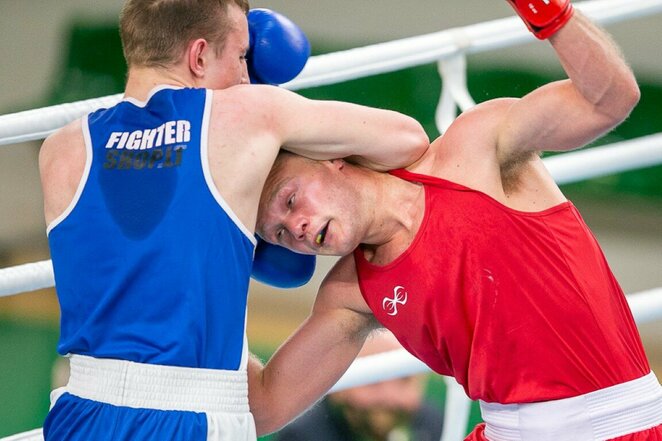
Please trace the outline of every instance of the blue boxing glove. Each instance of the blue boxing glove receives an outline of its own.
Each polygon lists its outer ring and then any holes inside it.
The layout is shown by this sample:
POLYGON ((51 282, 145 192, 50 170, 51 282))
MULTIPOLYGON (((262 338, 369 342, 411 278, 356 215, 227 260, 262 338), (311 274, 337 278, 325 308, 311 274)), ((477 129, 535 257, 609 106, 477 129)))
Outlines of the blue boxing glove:
POLYGON ((285 83, 295 78, 304 67, 310 55, 310 44, 306 36, 300 28, 285 16, 271 10, 258 8, 250 10, 248 14, 248 22, 250 37, 250 44, 247 56, 249 73, 252 83, 276 85, 285 83))
POLYGON ((258 237, 258 242, 256 247, 251 277, 256 280, 265 284, 279 288, 293 288, 301 286, 307 283, 311 278, 315 270, 316 256, 310 255, 299 254, 277 245, 274 245, 264 241, 258 237))

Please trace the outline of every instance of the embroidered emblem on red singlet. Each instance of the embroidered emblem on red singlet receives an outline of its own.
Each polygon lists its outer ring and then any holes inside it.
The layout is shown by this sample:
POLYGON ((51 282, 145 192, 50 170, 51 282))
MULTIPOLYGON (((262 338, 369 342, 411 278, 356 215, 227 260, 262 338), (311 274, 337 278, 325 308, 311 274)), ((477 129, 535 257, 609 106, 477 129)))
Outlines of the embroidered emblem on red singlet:
POLYGON ((393 291, 393 298, 386 297, 383 299, 382 306, 388 315, 393 316, 398 315, 398 305, 405 305, 407 302, 408 296, 407 292, 403 286, 396 286, 393 291))

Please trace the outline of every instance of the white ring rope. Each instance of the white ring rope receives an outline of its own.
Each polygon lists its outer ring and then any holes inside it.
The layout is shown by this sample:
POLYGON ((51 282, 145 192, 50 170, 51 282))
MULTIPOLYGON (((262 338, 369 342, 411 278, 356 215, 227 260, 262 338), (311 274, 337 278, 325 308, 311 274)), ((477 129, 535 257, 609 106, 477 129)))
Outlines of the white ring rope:
POLYGON ((561 154, 546 158, 543 161, 558 185, 581 181, 614 173, 637 169, 662 164, 662 132, 651 135, 645 136, 604 146, 561 154))
POLYGON ((98 108, 111 107, 122 99, 122 93, 108 96, 41 108, 0 116, 0 145, 11 144, 33 140, 43 139, 66 124, 98 108))
POLYGON ((30 431, 21 433, 7 437, 0 438, 0 441, 43 441, 44 437, 43 436, 42 428, 38 428, 30 431))
MULTIPOLYGON (((459 52, 474 53, 483 52, 533 41, 536 39, 525 29, 518 17, 513 16, 505 18, 419 36, 313 57, 298 77, 283 86, 296 89, 320 86, 377 74, 395 71, 409 67, 435 62, 454 55, 459 52)), ((598 23, 608 24, 662 12, 662 0, 593 0, 573 3, 576 7, 598 23)))
POLYGON ((0 269, 0 297, 8 296, 46 288, 50 288, 54 286, 54 274, 51 260, 24 264, 6 268, 0 269))
MULTIPOLYGON (((662 133, 652 135, 581 151, 567 153, 543 159, 546 165, 557 183, 566 184, 618 172, 662 164, 662 133)), ((51 261, 47 260, 0 269, 0 297, 13 295, 25 292, 54 286, 54 279, 51 261)))
MULTIPOLYGON (((444 85, 435 119, 441 133, 457 114, 456 105, 463 111, 475 104, 466 87, 466 54, 488 51, 535 40, 516 16, 455 29, 313 57, 309 61, 301 75, 293 81, 282 86, 293 90, 330 84, 433 62, 439 62, 439 69, 444 85)), ((662 163, 662 133, 660 133, 606 146, 554 156, 543 160, 558 184, 563 184, 662 163)), ((69 122, 100 107, 109 107, 121 100, 122 94, 103 97, 0 116, 0 146, 32 140, 42 139, 69 122)), ((430 371, 428 367, 403 349, 358 359, 330 391, 334 392, 351 387, 430 371)), ((577 8, 599 23, 607 24, 662 12, 662 0, 591 0, 574 4, 577 8)), ((55 286, 51 260, 47 260, 8 268, 0 269, 0 297, 55 286)), ((464 437, 469 416, 470 402, 459 385, 451 377, 446 377, 447 393, 442 441, 456 441, 464 437)), ((662 287, 626 296, 638 325, 662 319, 662 287)), ((1 439, 5 441, 43 440, 41 428, 1 439)))
MULTIPOLYGON (((330 84, 438 61, 453 56, 460 52, 473 53, 482 52, 532 41, 534 37, 527 31, 517 16, 506 18, 404 39, 312 57, 298 78, 282 86, 294 90, 330 84)), ((32 140, 41 139, 71 121, 101 107, 109 107, 118 102, 123 95, 118 94, 109 96, 0 116, 0 145, 12 144, 32 140)), ((662 0, 592 0, 576 3, 576 7, 601 24, 607 24, 662 12, 662 0)))

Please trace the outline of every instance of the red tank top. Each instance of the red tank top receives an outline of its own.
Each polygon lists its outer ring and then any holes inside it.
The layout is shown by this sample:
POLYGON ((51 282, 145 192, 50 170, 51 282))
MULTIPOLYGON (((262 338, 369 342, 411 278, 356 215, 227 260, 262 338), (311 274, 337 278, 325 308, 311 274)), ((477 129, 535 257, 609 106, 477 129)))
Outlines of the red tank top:
POLYGON ((404 347, 438 373, 455 377, 470 398, 506 404, 532 402, 564 398, 586 393, 643 376, 650 370, 637 329, 625 298, 597 242, 572 203, 566 202, 540 212, 528 213, 511 209, 485 194, 442 179, 396 170, 392 174, 409 181, 423 183, 425 190, 425 213, 421 226, 409 248, 388 265, 376 266, 366 260, 360 247, 354 253, 362 295, 378 320, 395 334, 404 347))

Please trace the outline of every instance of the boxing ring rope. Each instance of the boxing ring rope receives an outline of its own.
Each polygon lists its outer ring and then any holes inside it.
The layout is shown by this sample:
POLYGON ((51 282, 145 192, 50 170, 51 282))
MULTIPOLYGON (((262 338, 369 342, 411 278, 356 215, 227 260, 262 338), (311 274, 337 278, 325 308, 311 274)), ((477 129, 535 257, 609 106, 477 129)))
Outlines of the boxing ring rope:
MULTIPOLYGON (((463 111, 475 104, 466 87, 466 54, 493 50, 534 40, 516 16, 449 30, 312 57, 300 77, 282 86, 294 90, 330 84, 434 62, 439 62, 439 72, 443 80, 443 88, 435 118, 440 132, 444 131, 456 116, 458 108, 463 111)), ((544 160, 557 183, 564 184, 633 169, 662 164, 662 133, 595 148, 553 156, 544 160)), ((71 121, 99 107, 109 107, 121 100, 122 94, 113 95, 0 116, 0 146, 41 139, 71 121)), ((331 391, 337 391, 351 387, 430 371, 428 367, 404 350, 399 350, 357 359, 331 391)), ((602 25, 662 12, 662 0, 593 0, 575 3, 576 7, 602 25)), ((51 260, 0 269, 0 297, 55 286, 51 260)), ((447 388, 443 441, 461 440, 465 435, 471 403, 455 380, 445 377, 447 388)), ((662 287, 626 296, 638 325, 662 319, 662 287)), ((41 428, 2 439, 4 441, 42 440, 41 428)))
MULTIPOLYGON (((371 45, 339 52, 311 57, 303 71, 296 79, 282 86, 292 90, 321 86, 444 60, 460 53, 465 54, 483 52, 530 42, 536 40, 522 24, 518 17, 510 17, 424 35, 371 45)), ((112 106, 122 99, 121 94, 36 109, 0 116, 0 146, 33 140, 42 139, 65 124, 97 108, 112 106)), ((609 24, 662 12, 662 0, 592 0, 574 3, 577 8, 599 23, 609 24)))
MULTIPOLYGON (((562 184, 567 184, 614 173, 662 164, 662 133, 656 134, 595 148, 557 155, 543 160, 557 183, 562 184), (591 168, 585 165, 591 163, 591 168)), ((54 278, 52 265, 50 260, 41 261, 0 269, 0 297, 8 296, 54 286, 54 278)), ((659 305, 662 316, 662 300, 659 305)))

